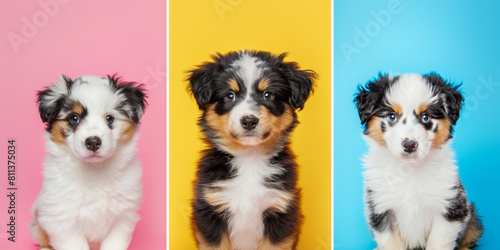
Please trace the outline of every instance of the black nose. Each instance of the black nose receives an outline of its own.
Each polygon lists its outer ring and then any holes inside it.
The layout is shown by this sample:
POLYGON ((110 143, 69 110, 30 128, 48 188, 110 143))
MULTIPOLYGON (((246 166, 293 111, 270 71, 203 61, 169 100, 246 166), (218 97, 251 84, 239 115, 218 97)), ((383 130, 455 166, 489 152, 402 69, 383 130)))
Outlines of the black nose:
POLYGON ((409 153, 413 152, 417 149, 418 143, 415 141, 407 139, 405 139, 402 144, 404 151, 409 153))
POLYGON ((240 122, 243 128, 249 131, 250 131, 256 127, 259 122, 259 119, 256 117, 252 115, 248 115, 250 116, 245 116, 241 118, 240 122))
POLYGON ((102 142, 100 138, 96 136, 90 136, 92 137, 88 137, 85 141, 86 148, 94 152, 96 152, 101 146, 102 142))

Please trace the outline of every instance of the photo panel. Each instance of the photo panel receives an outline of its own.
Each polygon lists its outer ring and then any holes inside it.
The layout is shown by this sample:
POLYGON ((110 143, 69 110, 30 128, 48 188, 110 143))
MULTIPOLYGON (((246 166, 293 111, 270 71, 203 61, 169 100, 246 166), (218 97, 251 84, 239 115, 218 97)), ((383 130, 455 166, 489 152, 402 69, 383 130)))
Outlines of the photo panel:
MULTIPOLYGON (((500 104, 498 47, 500 22, 498 14, 500 5, 492 1, 474 2, 463 2, 457 5, 447 1, 420 1, 391 0, 387 1, 334 1, 334 73, 334 117, 335 121, 334 132, 334 205, 335 249, 373 249, 377 246, 368 224, 377 225, 377 217, 381 223, 382 217, 368 216, 366 212, 380 211, 375 207, 396 196, 378 196, 379 200, 374 200, 374 191, 365 186, 367 181, 374 182, 373 171, 369 172, 366 166, 389 161, 390 156, 383 158, 381 151, 375 153, 366 161, 369 148, 362 135, 365 128, 362 124, 363 113, 359 114, 354 99, 361 103, 357 94, 364 91, 358 87, 380 79, 379 74, 392 78, 408 73, 427 74, 434 72, 442 77, 447 83, 457 86, 464 100, 458 119, 450 132, 451 137, 443 138, 448 144, 431 149, 431 154, 449 146, 454 153, 442 157, 458 165, 458 173, 469 201, 473 202, 484 227, 484 233, 476 249, 495 249, 499 247, 495 237, 499 231, 500 220, 496 211, 499 201, 494 197, 498 190, 495 179, 500 164, 494 152, 494 146, 500 135, 497 131, 498 108, 500 104), (379 160, 374 161, 375 154, 379 160)), ((410 177, 423 169, 402 168, 395 174, 381 174, 378 180, 388 186, 391 194, 397 195, 409 182, 410 177)), ((425 209, 420 203, 411 203, 412 195, 424 194, 432 188, 430 174, 417 182, 402 200, 404 206, 412 207, 415 214, 425 209)), ((387 127, 384 133, 380 130, 377 143, 383 146, 399 135, 387 127)), ((447 120, 450 110, 461 109, 458 101, 447 106, 447 120)), ((379 99, 388 102, 401 97, 395 89, 390 99, 379 99)), ((410 101, 419 96, 418 91, 414 91, 405 98, 410 101)), ((452 100, 443 92, 438 96, 448 103, 452 100)), ((364 131, 368 137, 375 138, 373 127, 372 131, 364 131)), ((445 183, 451 176, 446 175, 437 183, 445 183)), ((439 196, 439 184, 431 193, 439 196)), ((432 199, 431 195, 422 195, 422 200, 432 199)), ((425 216, 417 216, 421 222, 427 220, 425 216)), ((387 112, 385 119, 392 119, 387 112)), ((408 83, 407 89, 414 87, 408 83)), ((423 123, 428 118, 421 117, 423 123)), ((409 218, 413 218, 408 213, 404 213, 409 218)), ((379 97, 370 97, 375 101, 379 97)), ((400 221, 401 225, 409 221, 400 221)))
MULTIPOLYGON (((197 164, 205 154, 201 150, 213 147, 202 141, 205 136, 200 132, 201 128, 197 124, 203 112, 197 102, 200 96, 188 93, 190 71, 211 60, 218 52, 223 56, 230 52, 244 50, 269 52, 275 55, 287 53, 284 62, 297 62, 301 69, 309 69, 315 71, 317 75, 314 92, 306 101, 303 110, 297 110, 299 124, 289 136, 290 148, 296 156, 298 178, 297 186, 301 191, 300 206, 304 214, 297 249, 331 249, 331 233, 331 55, 331 4, 327 1, 186 1, 174 0, 169 2, 169 195, 169 249, 195 249, 196 245, 192 216, 197 164)), ((211 87, 214 93, 219 93, 217 87, 211 87)), ((229 124, 222 122, 221 131, 229 124)), ((237 98, 242 98, 236 90, 237 98)))
MULTIPOLYGON (((48 219, 41 223, 50 228, 70 228, 76 216, 82 219, 81 227, 94 223, 89 233, 102 237, 106 228, 113 227, 116 217, 134 216, 135 212, 120 213, 124 200, 130 199, 139 206, 137 222, 128 249, 166 249, 166 18, 166 2, 162 0, 138 3, 123 1, 81 1, 46 0, 40 1, 6 3, 1 10, 0 32, 2 36, 0 47, 3 89, 0 93, 2 154, 5 160, 0 176, 1 196, 1 220, 0 249, 40 249, 30 235, 31 220, 47 216, 68 215, 64 222, 48 219), (99 164, 79 158, 77 151, 85 145, 97 155, 111 144, 116 145, 104 161, 93 157, 99 164), (132 88, 122 87, 110 88, 108 76, 114 75, 136 87, 141 84, 147 104, 141 112, 142 96, 132 88), (50 204, 41 209, 32 209, 41 189, 60 191, 43 196, 41 203, 50 204), (103 137, 99 141, 77 141, 76 134, 85 133, 103 137), (126 174, 130 162, 124 160, 135 154, 139 162, 134 161, 134 175, 126 174), (93 88, 76 90, 85 80, 93 88), (70 121, 62 112, 75 112, 74 120, 70 121), (122 176, 132 177, 139 182, 132 184, 122 176), (85 75, 96 75, 98 78, 78 78, 85 75), (54 91, 41 94, 50 85, 54 91), (123 188, 131 185, 135 191, 130 192, 123 188), (90 128, 91 118, 95 120, 96 127, 90 128), (95 90, 105 82, 105 90, 95 90), (58 88, 52 84, 57 81, 62 81, 58 88), (63 85, 72 85, 73 93, 63 85), (121 149, 127 145, 127 153, 121 149), (67 81, 60 77, 65 74, 67 81), (73 170, 74 176, 68 177, 73 170)), ((71 237, 69 229, 65 237, 59 236, 60 243, 71 237)))

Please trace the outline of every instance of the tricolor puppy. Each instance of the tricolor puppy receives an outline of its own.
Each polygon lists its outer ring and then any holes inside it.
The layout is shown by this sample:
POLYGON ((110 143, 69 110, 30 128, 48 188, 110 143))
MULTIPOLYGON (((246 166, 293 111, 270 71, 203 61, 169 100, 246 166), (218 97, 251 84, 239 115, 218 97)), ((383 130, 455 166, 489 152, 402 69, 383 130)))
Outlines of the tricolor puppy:
POLYGON ((138 211, 142 192, 140 161, 135 156, 136 150, 137 128, 146 104, 144 91, 141 86, 131 82, 125 82, 114 76, 103 77, 93 76, 84 76, 73 79, 62 76, 61 80, 56 82, 42 91, 38 92, 38 103, 41 119, 47 126, 45 134, 47 155, 43 171, 44 178, 42 188, 33 207, 34 220, 30 224, 31 235, 42 249, 69 250, 89 250, 89 242, 101 242, 100 250, 119 249, 127 249, 136 223, 139 219, 138 211))
POLYGON ((309 70, 301 70, 296 62, 284 62, 285 54, 274 55, 267 52, 241 51, 212 56, 213 61, 204 63, 190 72, 189 78, 191 91, 203 113, 198 122, 204 134, 208 149, 204 150, 198 165, 192 220, 195 235, 199 249, 294 249, 298 239, 301 222, 300 201, 300 191, 297 186, 297 166, 289 145, 290 134, 298 122, 296 113, 296 109, 302 109, 312 90, 315 73, 309 70))
POLYGON ((473 204, 468 201, 466 193, 458 175, 453 152, 450 148, 453 128, 457 121, 464 98, 458 90, 459 86, 446 81, 434 72, 426 75, 406 74, 394 77, 380 74, 378 79, 359 87, 355 98, 361 122, 365 127, 364 137, 369 146, 369 152, 364 161, 366 169, 364 173, 365 191, 366 218, 379 250, 396 250, 417 249, 436 250, 469 249, 475 246, 482 234, 483 229, 473 204))

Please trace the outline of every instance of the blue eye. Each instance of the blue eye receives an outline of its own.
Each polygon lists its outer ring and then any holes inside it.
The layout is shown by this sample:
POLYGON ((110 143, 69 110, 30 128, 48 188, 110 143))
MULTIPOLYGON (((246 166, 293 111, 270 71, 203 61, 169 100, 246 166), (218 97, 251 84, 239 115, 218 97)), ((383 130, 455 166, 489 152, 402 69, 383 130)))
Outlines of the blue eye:
POLYGON ((394 113, 390 113, 392 114, 389 114, 388 118, 390 122, 395 122, 397 119, 397 115, 394 113))
POLYGON ((430 119, 430 117, 426 114, 425 113, 422 117, 422 121, 424 122, 428 122, 430 119))
POLYGON ((68 122, 73 125, 76 124, 78 124, 80 120, 78 119, 80 119, 78 115, 77 114, 73 114, 68 118, 68 122))
POLYGON ((225 102, 233 102, 236 98, 235 93, 233 91, 229 91, 231 92, 228 92, 228 95, 227 93, 224 99, 225 102))

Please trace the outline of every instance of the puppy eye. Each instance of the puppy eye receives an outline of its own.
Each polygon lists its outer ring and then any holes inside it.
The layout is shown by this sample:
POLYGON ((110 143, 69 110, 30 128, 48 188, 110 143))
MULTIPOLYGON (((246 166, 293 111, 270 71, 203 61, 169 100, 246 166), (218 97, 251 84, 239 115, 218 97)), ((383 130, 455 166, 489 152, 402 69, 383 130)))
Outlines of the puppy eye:
POLYGON ((274 96, 271 92, 267 91, 264 91, 263 95, 263 99, 267 101, 272 101, 274 100, 274 96))
POLYGON ((79 115, 75 114, 73 114, 68 118, 68 122, 73 125, 76 124, 78 124, 80 120, 80 119, 79 115))
POLYGON ((425 113, 422 117, 422 121, 424 122, 428 122, 430 119, 430 117, 426 114, 425 113))
POLYGON ((391 113, 390 115, 389 113, 388 120, 391 122, 395 122, 397 119, 397 115, 395 113, 391 113))
POLYGON ((115 118, 113 116, 109 115, 107 115, 106 118, 107 123, 110 125, 113 123, 115 118))
POLYGON ((234 92, 232 91, 231 91, 227 94, 226 95, 224 99, 225 102, 233 102, 236 98, 236 96, 234 92))

